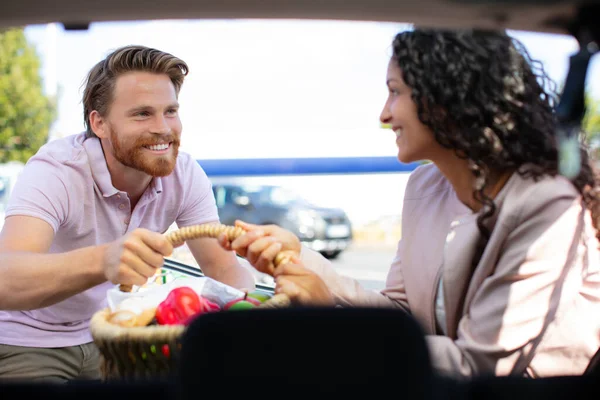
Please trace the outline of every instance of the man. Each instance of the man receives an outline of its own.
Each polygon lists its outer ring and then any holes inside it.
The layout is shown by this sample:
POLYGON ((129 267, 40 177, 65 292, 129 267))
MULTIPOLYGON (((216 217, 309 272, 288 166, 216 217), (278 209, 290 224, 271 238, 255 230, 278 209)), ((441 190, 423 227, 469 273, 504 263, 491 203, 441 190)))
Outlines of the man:
MULTIPOLYGON (((77 378, 99 378, 99 355, 88 328, 91 316, 106 305, 106 291, 115 284, 143 285, 174 250, 163 234, 174 221, 180 226, 218 222, 217 210, 210 183, 202 168, 187 154, 178 154, 182 127, 178 113, 178 93, 189 68, 182 60, 161 51, 139 46, 128 46, 114 51, 92 69, 87 78, 83 99, 86 132, 48 143, 28 162, 14 189, 6 211, 6 219, 0 238, 0 378, 36 380, 40 379, 61 382, 77 378)), ((205 238, 187 242, 190 249, 205 275, 235 287, 250 289, 254 287, 253 274, 238 263, 234 254, 223 250, 214 239, 205 238)))

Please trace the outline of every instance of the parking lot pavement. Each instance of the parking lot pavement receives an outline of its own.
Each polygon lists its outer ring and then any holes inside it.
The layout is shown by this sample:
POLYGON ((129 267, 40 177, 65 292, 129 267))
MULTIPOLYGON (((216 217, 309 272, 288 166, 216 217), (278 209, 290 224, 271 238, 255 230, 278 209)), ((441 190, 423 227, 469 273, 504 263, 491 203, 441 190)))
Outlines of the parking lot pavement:
POLYGON ((372 289, 383 289, 385 286, 385 280, 396 251, 395 247, 387 246, 368 246, 354 245, 332 262, 337 272, 343 275, 348 276, 359 281, 365 288, 372 289))

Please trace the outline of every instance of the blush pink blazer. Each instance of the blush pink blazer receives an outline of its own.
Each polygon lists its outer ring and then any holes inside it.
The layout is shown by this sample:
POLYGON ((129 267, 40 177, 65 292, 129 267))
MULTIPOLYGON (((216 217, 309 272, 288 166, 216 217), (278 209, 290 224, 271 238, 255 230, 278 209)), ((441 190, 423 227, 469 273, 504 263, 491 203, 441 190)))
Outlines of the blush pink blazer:
POLYGON ((600 256, 589 212, 583 208, 582 199, 572 184, 564 177, 544 178, 536 182, 514 173, 496 198, 497 212, 488 223, 492 233, 482 256, 473 271, 472 266, 476 244, 480 236, 475 215, 458 200, 450 184, 432 163, 420 167, 412 173, 406 189, 402 212, 402 236, 383 291, 367 291, 352 279, 338 275, 330 263, 316 252, 303 248, 301 257, 305 265, 319 274, 327 283, 340 305, 361 305, 403 308, 417 319, 425 331, 434 367, 441 373, 457 376, 525 374, 532 377, 581 374, 600 345, 600 256), (435 302, 440 279, 442 279, 446 335, 436 329, 435 302))

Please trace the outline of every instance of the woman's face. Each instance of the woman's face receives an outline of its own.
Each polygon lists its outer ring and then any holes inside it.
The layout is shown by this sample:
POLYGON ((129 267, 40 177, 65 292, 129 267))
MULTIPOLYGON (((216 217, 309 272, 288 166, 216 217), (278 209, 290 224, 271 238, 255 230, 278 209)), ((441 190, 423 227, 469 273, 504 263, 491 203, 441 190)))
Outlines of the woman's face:
POLYGON ((396 136, 396 144, 398 148, 398 160, 404 163, 409 163, 422 160, 433 160, 435 156, 442 148, 435 140, 431 129, 419 121, 417 113, 417 107, 411 96, 412 90, 404 82, 401 71, 396 60, 392 58, 389 62, 386 81, 389 93, 387 100, 380 116, 381 123, 390 124, 396 136))

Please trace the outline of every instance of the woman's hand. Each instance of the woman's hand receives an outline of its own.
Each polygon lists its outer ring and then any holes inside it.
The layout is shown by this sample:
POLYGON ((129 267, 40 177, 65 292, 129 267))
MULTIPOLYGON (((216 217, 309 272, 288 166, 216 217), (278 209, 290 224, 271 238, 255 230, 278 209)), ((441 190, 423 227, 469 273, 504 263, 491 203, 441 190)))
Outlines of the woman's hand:
POLYGON ((243 229, 248 232, 230 242, 226 235, 222 233, 218 238, 219 243, 225 250, 233 250, 240 256, 245 258, 259 271, 273 276, 275 267, 274 261, 278 253, 284 251, 292 254, 299 255, 301 248, 300 240, 291 232, 276 225, 256 225, 237 220, 234 225, 243 229))
POLYGON ((275 293, 282 293, 287 295, 294 304, 314 306, 334 306, 335 302, 332 294, 323 280, 315 273, 305 267, 297 257, 292 256, 290 263, 283 264, 276 268, 274 273, 276 285, 275 288, 275 293))

